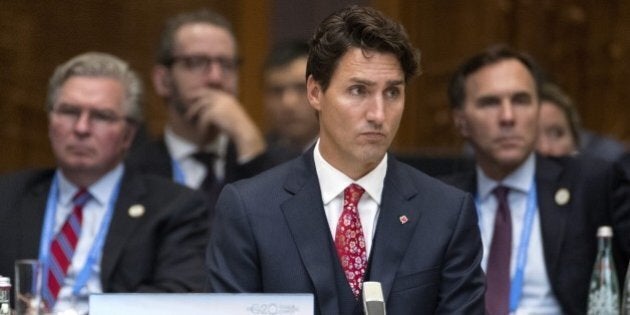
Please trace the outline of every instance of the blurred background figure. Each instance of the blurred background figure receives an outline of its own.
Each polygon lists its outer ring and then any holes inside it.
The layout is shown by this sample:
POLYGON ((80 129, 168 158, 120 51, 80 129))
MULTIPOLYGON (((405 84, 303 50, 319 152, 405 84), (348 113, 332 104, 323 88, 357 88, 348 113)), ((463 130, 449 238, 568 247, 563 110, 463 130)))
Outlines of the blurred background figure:
POLYGON ((609 161, 618 161, 626 151, 625 145, 621 142, 611 137, 602 135, 586 129, 581 129, 579 134, 580 144, 580 153, 603 159, 609 161))
POLYGON ((543 155, 550 156, 564 156, 577 153, 579 146, 579 134, 580 126, 579 117, 571 99, 556 85, 550 82, 546 82, 542 85, 540 95, 541 107, 539 112, 538 127, 538 137, 536 145, 537 152, 543 155))
POLYGON ((590 280, 596 255, 597 241, 595 237, 598 226, 609 225, 614 227, 618 274, 624 275, 630 253, 630 223, 629 186, 611 162, 591 158, 582 154, 561 158, 546 158, 535 153, 541 107, 540 92, 543 81, 538 67, 531 57, 502 45, 491 47, 470 58, 460 66, 453 76, 448 90, 455 125, 464 139, 471 144, 477 166, 470 171, 444 178, 449 183, 473 194, 477 202, 478 220, 484 247, 482 265, 487 275, 486 306, 489 314, 585 314, 590 280))
MULTIPOLYGON (((352 3, 374 6, 390 14, 404 24, 410 25, 412 41, 423 48, 423 54, 433 61, 407 92, 408 106, 398 136, 392 145, 392 153, 409 155, 419 161, 415 165, 433 174, 451 171, 454 167, 437 159, 427 161, 423 158, 457 157, 460 153, 463 142, 454 129, 444 93, 451 72, 468 53, 481 49, 491 43, 507 43, 529 51, 573 99, 581 116, 581 125, 592 131, 630 144, 630 124, 625 122, 630 115, 630 107, 626 104, 630 96, 630 66, 630 45, 625 32, 630 26, 630 19, 619 13, 625 1, 617 0, 594 3, 587 1, 550 1, 544 5, 532 5, 531 1, 491 1, 480 7, 476 2, 463 2, 455 6, 444 5, 443 1, 329 0, 313 1, 299 0, 243 1, 164 1, 148 7, 145 0, 90 1, 81 3, 79 15, 75 1, 59 2, 4 0, 1 12, 4 27, 0 27, 2 38, 10 39, 15 33, 28 40, 15 43, 8 40, 0 51, 4 75, 0 83, 0 141, 7 154, 0 155, 0 172, 35 166, 49 166, 54 164, 45 136, 46 114, 39 105, 46 95, 42 89, 52 68, 66 59, 83 51, 100 50, 115 52, 137 68, 146 82, 150 82, 150 75, 154 62, 153 54, 165 17, 207 6, 233 22, 240 60, 238 98, 256 124, 263 128, 263 140, 270 125, 266 120, 262 71, 266 56, 274 44, 292 39, 307 39, 319 22, 335 10, 352 3), (483 15, 489 23, 471 23, 469 19, 483 15), (448 42, 436 45, 435 38, 450 38, 448 42), (143 21, 132 28, 129 21, 143 21)), ((146 127, 150 137, 162 134, 167 116, 161 98, 157 93, 149 92, 146 127)))
POLYGON ((129 166, 142 172, 170 178, 176 182, 203 191, 213 206, 219 193, 224 184, 254 175, 267 167, 266 143, 262 133, 249 115, 238 97, 239 68, 241 61, 238 52, 238 44, 230 21, 215 11, 201 9, 175 15, 167 21, 162 33, 152 74, 153 84, 156 93, 164 100, 167 119, 163 137, 147 143, 133 152, 128 159, 129 166))
POLYGON ((564 156, 579 153, 610 161, 618 161, 626 150, 624 144, 612 138, 595 133, 581 127, 579 114, 571 98, 557 85, 548 81, 542 85, 540 97, 541 105, 539 121, 539 134, 536 149, 538 153, 548 156, 564 156))
POLYGON ((43 266, 42 295, 47 310, 59 314, 88 314, 88 295, 96 293, 135 292, 198 292, 203 290, 203 249, 207 240, 207 207, 201 194, 158 177, 139 174, 124 166, 123 161, 133 140, 137 125, 143 118, 141 104, 143 93, 140 80, 126 62, 112 55, 92 52, 82 54, 57 67, 50 79, 46 105, 48 117, 48 139, 57 165, 53 168, 27 170, 0 176, 0 195, 3 201, 0 205, 0 274, 14 278, 14 262, 19 259, 38 259, 43 266))
POLYGON ((263 70, 264 88, 264 98, 266 114, 270 129, 267 138, 270 151, 275 155, 281 154, 288 158, 295 157, 310 147, 314 142, 318 134, 319 126, 315 110, 309 105, 306 94, 306 83, 305 74, 309 47, 306 41, 296 40, 291 40, 277 43, 272 49, 266 59, 263 70))

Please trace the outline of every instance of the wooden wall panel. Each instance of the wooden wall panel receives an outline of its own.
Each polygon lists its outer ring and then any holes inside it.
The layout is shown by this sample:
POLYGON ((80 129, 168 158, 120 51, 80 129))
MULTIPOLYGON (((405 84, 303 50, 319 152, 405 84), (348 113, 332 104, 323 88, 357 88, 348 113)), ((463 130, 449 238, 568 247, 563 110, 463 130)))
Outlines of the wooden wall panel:
MULTIPOLYGON (((245 61, 241 73, 259 73, 267 41, 267 1, 172 0, 150 1, 143 0, 101 1, 68 0, 64 1, 35 1, 3 0, 0 12, 0 66, 3 74, 0 78, 0 140, 5 154, 0 154, 0 172, 36 166, 53 165, 53 159, 48 145, 46 114, 43 110, 47 81, 55 66, 80 53, 93 50, 113 53, 126 60, 137 70, 145 83, 147 98, 145 113, 149 131, 153 134, 160 134, 164 120, 163 104, 155 95, 149 80, 149 74, 153 63, 154 51, 165 19, 177 13, 204 7, 215 9, 233 22, 238 38, 242 41, 240 49, 245 61)), ((256 108, 260 108, 260 87, 257 76, 241 75, 242 100, 248 109, 252 108, 257 120, 262 120, 256 108)))
POLYGON ((3 152, 0 156, 0 172, 28 167, 53 164, 46 133, 46 115, 43 108, 47 80, 56 65, 79 53, 90 50, 111 52, 129 61, 141 74, 147 89, 146 117, 151 134, 160 134, 164 119, 163 104, 154 94, 149 81, 154 49, 164 20, 175 13, 205 6, 216 9, 234 22, 244 62, 241 72, 241 99, 256 121, 264 127, 260 78, 262 61, 272 40, 295 36, 291 31, 313 28, 313 17, 287 18, 282 14, 303 14, 309 12, 322 17, 343 4, 369 2, 404 24, 414 42, 422 51, 423 74, 408 89, 406 113, 394 146, 398 151, 456 152, 462 144, 452 127, 445 91, 447 82, 454 68, 467 57, 492 43, 504 42, 530 52, 575 99, 586 127, 630 142, 630 110, 626 104, 630 94, 630 2, 621 0, 602 1, 572 0, 481 0, 477 1, 411 0, 344 0, 338 3, 333 0, 310 3, 306 1, 291 2, 297 7, 290 9, 276 7, 287 5, 287 0, 252 1, 186 0, 116 0, 112 1, 92 0, 40 1, 0 0, 0 70, 0 136, 3 152), (286 34, 275 34, 284 29, 286 34), (301 23, 292 29, 292 23, 301 23))
POLYGON ((412 41, 421 51, 422 74, 407 89, 407 107, 395 145, 396 151, 418 151, 429 154, 451 154, 459 152, 461 141, 453 129, 446 94, 446 88, 449 77, 454 68, 462 59, 463 55, 471 54, 494 42, 496 38, 508 36, 506 29, 498 26, 504 21, 500 18, 505 7, 489 5, 489 0, 472 2, 466 1, 424 1, 416 2, 400 0, 396 2, 384 1, 375 1, 374 5, 399 21, 404 25, 412 41), (485 10, 478 9, 485 6, 485 10))
POLYGON ((536 0, 429 1, 385 0, 373 0, 374 6, 384 11, 404 24, 414 42, 422 51, 423 75, 409 88, 406 113, 395 146, 399 151, 450 152, 459 150, 461 141, 454 131, 450 119, 446 96, 446 86, 452 72, 463 60, 493 43, 506 43, 520 50, 528 51, 545 69, 575 100, 582 117, 584 126, 601 133, 608 134, 626 141, 630 141, 630 109, 625 103, 629 96, 630 76, 629 60, 630 54, 630 3, 621 0, 600 2, 581 0, 560 0, 554 1, 536 0))

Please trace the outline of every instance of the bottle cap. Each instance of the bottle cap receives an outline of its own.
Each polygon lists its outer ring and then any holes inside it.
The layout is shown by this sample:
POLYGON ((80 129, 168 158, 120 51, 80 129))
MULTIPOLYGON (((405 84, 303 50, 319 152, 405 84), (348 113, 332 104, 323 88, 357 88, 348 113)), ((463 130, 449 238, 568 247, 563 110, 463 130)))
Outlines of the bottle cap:
POLYGON ((11 278, 0 276, 0 287, 9 287, 11 286, 10 279, 11 278))
POLYGON ((612 237, 613 235, 613 231, 611 227, 609 226, 600 226, 598 229, 597 233, 597 237, 612 237))

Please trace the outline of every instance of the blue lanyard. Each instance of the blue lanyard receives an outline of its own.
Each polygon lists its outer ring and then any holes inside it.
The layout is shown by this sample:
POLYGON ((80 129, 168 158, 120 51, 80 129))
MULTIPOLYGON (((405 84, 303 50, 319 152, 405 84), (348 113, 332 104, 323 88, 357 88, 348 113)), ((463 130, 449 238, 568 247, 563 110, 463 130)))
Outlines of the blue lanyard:
POLYGON ((172 166, 173 180, 177 183, 182 185, 186 185, 185 175, 181 167, 178 162, 174 159, 172 159, 172 166))
MULTIPOLYGON (((535 215, 537 207, 537 187, 534 179, 529 190, 527 197, 526 209, 516 260, 516 269, 513 277, 511 281, 510 294, 510 311, 511 313, 515 312, 518 307, 522 294, 524 282, 524 272, 527 261, 528 249, 535 215)), ((481 218, 479 195, 476 199, 478 217, 481 218)), ((479 218, 479 223, 481 227, 482 220, 479 218)))
MULTIPOLYGON (((113 215, 115 203, 117 199, 120 188, 122 176, 121 176, 114 187, 104 216, 102 220, 101 225, 95 239, 89 252, 85 263, 78 274, 73 287, 73 295, 78 296, 82 288, 86 285, 91 273, 91 267, 96 264, 100 257, 108 229, 113 215)), ((45 264, 49 264, 49 254, 50 244, 53 237, 54 216, 55 216, 59 194, 58 177, 58 173, 55 173, 48 196, 43 229, 40 243, 39 260, 45 264)), ((47 283, 47 273, 43 274, 43 283, 47 283)))

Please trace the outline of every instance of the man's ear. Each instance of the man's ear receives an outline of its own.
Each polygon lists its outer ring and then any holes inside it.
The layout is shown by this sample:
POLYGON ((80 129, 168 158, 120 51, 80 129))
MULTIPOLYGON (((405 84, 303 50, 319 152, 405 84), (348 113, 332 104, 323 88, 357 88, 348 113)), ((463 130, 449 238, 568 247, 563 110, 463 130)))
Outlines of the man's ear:
POLYGON ((321 108, 320 100, 323 94, 323 91, 321 87, 320 83, 315 80, 312 75, 309 75, 307 82, 307 97, 310 104, 315 110, 319 112, 321 108))
POLYGON ((469 134, 470 134, 467 121, 465 115, 463 111, 463 109, 454 109, 453 112, 453 118, 456 129, 457 129, 462 137, 467 138, 468 138, 469 134))
POLYGON ((170 96, 172 92, 172 84, 169 70, 166 66, 162 65, 154 65, 152 73, 152 80, 154 88, 157 94, 162 97, 170 96))
POLYGON ((138 131, 140 122, 136 122, 132 123, 131 122, 127 124, 127 126, 123 139, 125 146, 127 150, 130 149, 133 144, 136 135, 138 131))

